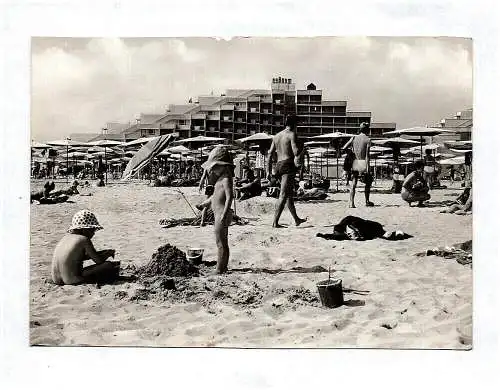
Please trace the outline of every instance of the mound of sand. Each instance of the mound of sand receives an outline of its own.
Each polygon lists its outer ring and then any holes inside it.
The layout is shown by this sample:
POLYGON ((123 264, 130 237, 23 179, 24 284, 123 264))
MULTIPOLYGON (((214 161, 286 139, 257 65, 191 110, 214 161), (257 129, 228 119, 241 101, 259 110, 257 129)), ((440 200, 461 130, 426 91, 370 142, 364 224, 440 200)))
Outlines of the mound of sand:
POLYGON ((137 276, 141 279, 156 277, 163 277, 167 276, 174 277, 180 277, 199 276, 199 269, 186 258, 186 254, 174 246, 167 244, 166 245, 159 247, 150 260, 146 265, 138 269, 137 276))

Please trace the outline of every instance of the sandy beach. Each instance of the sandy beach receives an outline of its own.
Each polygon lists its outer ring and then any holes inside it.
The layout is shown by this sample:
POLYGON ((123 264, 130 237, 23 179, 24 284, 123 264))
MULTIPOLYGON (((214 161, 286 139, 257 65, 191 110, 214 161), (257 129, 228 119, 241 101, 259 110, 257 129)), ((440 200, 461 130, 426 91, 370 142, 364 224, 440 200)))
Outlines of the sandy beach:
MULTIPOLYGON (((176 281, 179 292, 154 293, 137 282, 122 282, 101 286, 87 285, 58 287, 48 282, 53 249, 68 227, 75 212, 84 208, 93 210, 104 228, 92 239, 97 249, 114 248, 123 268, 147 264, 157 247, 169 243, 184 251, 189 247, 205 248, 204 260, 215 260, 216 250, 212 226, 161 228, 159 219, 194 216, 189 206, 174 188, 150 188, 144 183, 114 183, 104 188, 89 188, 93 196, 73 196, 70 203, 51 205, 31 204, 30 283, 30 343, 39 345, 269 347, 433 348, 467 349, 471 346, 460 344, 457 327, 472 317, 472 269, 453 260, 435 256, 416 257, 416 253, 439 246, 448 246, 472 239, 472 216, 440 214, 439 202, 452 200, 459 187, 431 191, 432 199, 428 208, 408 207, 397 194, 373 193, 374 208, 364 208, 362 192, 357 194, 357 209, 347 209, 348 193, 330 194, 326 201, 296 204, 299 215, 308 217, 308 222, 300 227, 293 226, 291 217, 286 210, 281 221, 289 226, 285 229, 270 228, 275 198, 257 197, 237 204, 237 215, 251 219, 247 226, 231 226, 229 232, 231 252, 229 267, 231 272, 223 276, 209 276, 210 267, 203 268, 200 277, 176 281), (332 225, 348 214, 379 221, 389 230, 399 229, 415 237, 404 241, 328 241, 316 237, 317 232, 330 233, 332 225), (321 307, 315 283, 327 278, 327 272, 292 272, 294 267, 312 268, 317 270, 332 268, 332 277, 342 279, 346 304, 333 310, 321 307)), ((184 192, 192 204, 204 198, 194 188, 183 188, 184 192)), ((377 182, 379 188, 390 188, 390 183, 377 182)), ((42 183, 33 181, 32 189, 38 188, 42 183)))

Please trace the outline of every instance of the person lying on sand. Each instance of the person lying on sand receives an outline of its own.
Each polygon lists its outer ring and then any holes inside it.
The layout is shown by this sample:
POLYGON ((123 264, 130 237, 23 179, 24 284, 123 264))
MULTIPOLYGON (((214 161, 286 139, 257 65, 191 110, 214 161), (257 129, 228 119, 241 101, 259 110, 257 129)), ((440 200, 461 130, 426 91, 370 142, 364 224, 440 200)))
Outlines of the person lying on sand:
POLYGON ((50 192, 55 189, 55 184, 54 182, 47 181, 44 185, 44 189, 40 191, 36 192, 32 192, 30 195, 30 202, 37 201, 38 201, 43 198, 47 198, 50 196, 50 192))
POLYGON ((74 195, 79 194, 78 188, 79 184, 78 181, 75 180, 70 187, 67 188, 62 190, 56 191, 50 195, 56 196, 65 195, 74 195))
POLYGON ((472 189, 469 189, 467 199, 464 204, 462 204, 458 202, 457 203, 452 205, 448 208, 444 210, 440 211, 440 213, 453 213, 457 215, 465 215, 472 212, 472 189))
POLYGON ((358 217, 349 215, 342 219, 338 224, 334 225, 333 232, 332 234, 317 233, 317 236, 329 240, 355 240, 359 241, 370 240, 377 238, 381 238, 394 241, 413 237, 399 230, 391 232, 385 231, 383 225, 375 221, 368 220, 358 217))
POLYGON ((214 213, 214 220, 215 218, 214 228, 218 252, 217 267, 217 273, 221 274, 227 272, 229 257, 228 232, 228 228, 233 218, 233 211, 230 207, 233 200, 233 187, 234 165, 228 149, 222 146, 218 146, 211 151, 206 164, 207 173, 212 176, 215 181, 214 192, 211 198, 211 206, 214 213))
POLYGON ((116 262, 106 261, 107 258, 115 256, 115 250, 111 249, 96 251, 91 240, 97 230, 103 229, 94 214, 88 210, 80 210, 73 216, 71 225, 67 233, 59 242, 54 250, 51 273, 53 282, 58 285, 72 285, 82 283, 97 283, 110 282, 114 280, 118 277, 120 263, 116 262), (84 268, 83 265, 86 259, 92 259, 96 264, 84 268))
POLYGON ((421 159, 415 162, 415 170, 406 177, 404 181, 402 186, 403 186, 401 194, 403 200, 405 200, 411 206, 411 202, 418 202, 418 207, 423 207, 424 203, 422 202, 429 200, 431 197, 429 193, 429 188, 426 181, 423 176, 424 163, 421 159))

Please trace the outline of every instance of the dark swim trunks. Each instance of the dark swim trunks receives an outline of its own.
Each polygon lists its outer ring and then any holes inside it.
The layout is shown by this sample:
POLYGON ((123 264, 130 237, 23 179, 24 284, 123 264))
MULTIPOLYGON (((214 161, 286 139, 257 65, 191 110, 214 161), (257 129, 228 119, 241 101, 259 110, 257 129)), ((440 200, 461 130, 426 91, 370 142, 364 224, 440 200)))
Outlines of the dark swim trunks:
POLYGON ((297 169, 294 162, 294 159, 288 159, 286 160, 278 161, 276 164, 276 175, 281 176, 285 174, 295 174, 297 171, 297 169))

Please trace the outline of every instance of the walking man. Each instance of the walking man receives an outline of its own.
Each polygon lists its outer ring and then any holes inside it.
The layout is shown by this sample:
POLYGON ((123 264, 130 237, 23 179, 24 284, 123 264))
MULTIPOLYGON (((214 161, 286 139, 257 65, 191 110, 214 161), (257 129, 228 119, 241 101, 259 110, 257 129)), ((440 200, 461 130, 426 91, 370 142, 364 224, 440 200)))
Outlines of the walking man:
POLYGON ((291 115, 286 118, 285 129, 274 136, 271 147, 269 151, 268 170, 268 179, 271 179, 272 166, 274 154, 278 155, 275 170, 276 176, 280 178, 281 184, 280 193, 276 209, 273 223, 273 227, 278 228, 284 227, 278 223, 286 203, 294 219, 296 227, 307 220, 298 217, 295 207, 293 198, 294 194, 295 178, 298 169, 295 163, 300 155, 299 149, 297 145, 297 138, 296 129, 297 119, 295 115, 291 115))
POLYGON ((356 186, 359 178, 365 185, 365 203, 367 207, 373 207, 374 205, 369 199, 371 186, 373 179, 372 175, 369 172, 371 139, 368 137, 369 129, 369 123, 363 122, 360 126, 359 134, 355 136, 342 148, 345 149, 352 144, 352 147, 355 157, 352 168, 352 181, 350 193, 350 199, 349 208, 355 208, 355 204, 354 202, 356 186))

